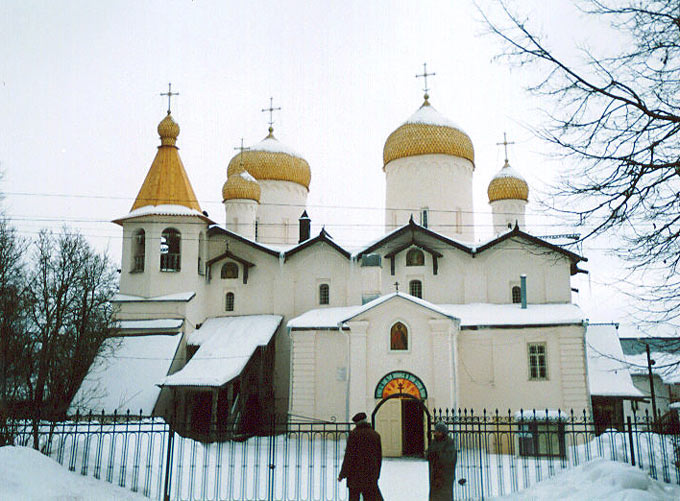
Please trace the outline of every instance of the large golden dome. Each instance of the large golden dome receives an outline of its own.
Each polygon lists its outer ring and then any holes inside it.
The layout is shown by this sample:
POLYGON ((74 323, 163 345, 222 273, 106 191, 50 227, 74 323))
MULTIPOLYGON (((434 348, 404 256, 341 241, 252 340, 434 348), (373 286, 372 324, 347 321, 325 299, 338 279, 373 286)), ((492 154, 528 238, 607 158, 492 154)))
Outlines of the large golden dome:
POLYGON ((242 199, 253 200, 257 202, 260 202, 261 189, 256 179, 247 172, 243 170, 240 172, 236 172, 230 176, 228 178, 223 187, 222 193, 223 195, 223 201, 235 199, 242 199))
POLYGON ((489 184, 487 192, 490 202, 501 200, 521 200, 528 201, 528 196, 529 190, 528 185, 521 175, 517 171, 511 167, 506 159, 505 164, 501 170, 496 174, 489 184))
POLYGON ((403 124, 393 132, 386 140, 383 151, 384 166, 394 159, 427 154, 445 154, 467 159, 474 164, 474 148, 468 135, 460 128, 441 115, 426 99, 422 106, 403 124))
POLYGON ((309 164, 297 153, 283 145, 273 136, 273 129, 270 128, 269 135, 259 143, 233 157, 229 163, 227 172, 229 180, 234 173, 238 171, 241 165, 251 175, 257 180, 279 180, 293 182, 303 186, 309 190, 311 175, 309 164))

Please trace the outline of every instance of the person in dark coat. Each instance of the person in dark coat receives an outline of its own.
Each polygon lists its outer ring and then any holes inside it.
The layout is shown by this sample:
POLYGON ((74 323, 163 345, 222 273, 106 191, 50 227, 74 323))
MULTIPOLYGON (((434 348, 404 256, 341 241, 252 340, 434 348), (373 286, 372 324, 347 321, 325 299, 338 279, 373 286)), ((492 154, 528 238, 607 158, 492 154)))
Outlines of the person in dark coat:
POLYGON ((355 415, 352 419, 356 424, 355 429, 350 432, 347 440, 344 458, 338 480, 347 479, 347 485, 349 489, 349 501, 359 501, 361 494, 364 501, 384 501, 378 486, 382 458, 381 437, 366 420, 366 414, 362 412, 355 415))
POLYGON ((455 477, 455 468, 457 460, 457 453, 454 441, 449 435, 447 427, 445 423, 440 422, 435 425, 434 438, 427 451, 427 456, 429 467, 429 482, 430 488, 429 497, 429 501, 453 501, 453 484, 455 477))

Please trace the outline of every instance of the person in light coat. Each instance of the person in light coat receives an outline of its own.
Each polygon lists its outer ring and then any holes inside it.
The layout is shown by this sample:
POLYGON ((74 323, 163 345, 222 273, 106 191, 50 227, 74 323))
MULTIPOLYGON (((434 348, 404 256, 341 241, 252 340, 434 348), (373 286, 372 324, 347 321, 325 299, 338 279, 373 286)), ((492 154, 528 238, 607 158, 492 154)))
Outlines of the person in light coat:
POLYGON ((454 441, 449 435, 448 429, 445 423, 440 422, 435 425, 434 433, 434 437, 427 451, 427 455, 429 470, 429 501, 453 501, 453 483, 455 479, 455 468, 457 460, 457 453, 454 441))

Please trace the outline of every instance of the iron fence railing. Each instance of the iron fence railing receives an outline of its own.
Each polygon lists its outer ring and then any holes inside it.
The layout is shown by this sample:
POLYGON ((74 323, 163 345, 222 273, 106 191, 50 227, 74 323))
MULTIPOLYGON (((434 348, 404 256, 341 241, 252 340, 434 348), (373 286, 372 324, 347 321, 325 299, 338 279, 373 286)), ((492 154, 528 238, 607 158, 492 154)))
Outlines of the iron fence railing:
MULTIPOLYGON (((153 499, 192 500, 347 500, 347 490, 337 480, 351 423, 319 422, 272 422, 258 435, 214 442, 203 442, 180 436, 163 419, 127 413, 123 415, 77 415, 66 421, 39 423, 38 434, 40 450, 72 471, 114 483, 153 499)), ((656 433, 650 416, 633 416, 599 434, 595 433, 596 425, 588 416, 541 411, 500 414, 436 410, 431 413, 433 420, 446 422, 458 448, 457 478, 466 482, 454 484, 454 499, 479 499, 516 492, 559 472, 598 457, 629 463, 649 473, 654 479, 680 484, 680 436, 656 433)), ((32 446, 34 434, 30 423, 20 423, 15 429, 14 444, 32 446)))

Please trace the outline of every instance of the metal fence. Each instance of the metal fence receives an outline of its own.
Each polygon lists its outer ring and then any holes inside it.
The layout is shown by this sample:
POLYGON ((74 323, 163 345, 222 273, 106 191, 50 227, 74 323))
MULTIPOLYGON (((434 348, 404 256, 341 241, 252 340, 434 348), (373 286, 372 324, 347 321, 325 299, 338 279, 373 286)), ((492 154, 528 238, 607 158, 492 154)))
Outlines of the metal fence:
MULTIPOLYGON (((72 471, 107 481, 157 500, 339 500, 348 499, 345 485, 337 480, 351 423, 309 422, 274 422, 266 435, 219 442, 206 443, 179 436, 163 419, 128 414, 111 416, 99 415, 75 416, 70 421, 41 423, 38 432, 41 451, 72 471)), ((458 448, 457 478, 466 480, 454 486, 455 499, 480 499, 519 491, 539 481, 598 457, 629 463, 649 473, 653 478, 672 483, 680 483, 680 436, 657 434, 649 417, 631 416, 618 430, 613 428, 596 435, 595 424, 587 416, 540 411, 512 414, 433 411, 432 418, 447 423, 458 448)), ((29 424, 17 428, 16 445, 32 446, 33 434, 29 424)), ((391 462, 399 459, 385 459, 383 471, 388 470, 391 462)))

